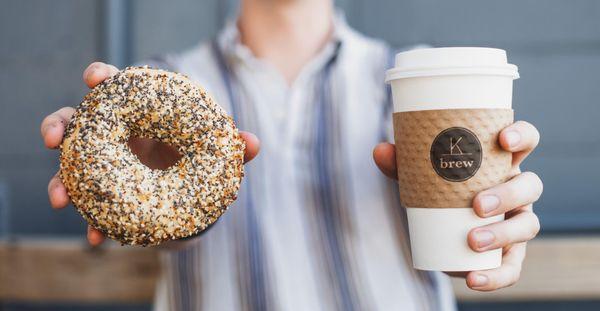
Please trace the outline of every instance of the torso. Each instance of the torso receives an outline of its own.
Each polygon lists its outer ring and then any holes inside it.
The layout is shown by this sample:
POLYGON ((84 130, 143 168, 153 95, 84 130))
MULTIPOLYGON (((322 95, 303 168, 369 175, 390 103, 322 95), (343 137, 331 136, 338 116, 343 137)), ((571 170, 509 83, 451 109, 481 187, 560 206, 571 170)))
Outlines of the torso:
POLYGON ((342 26, 342 44, 329 77, 325 82, 321 70, 334 54, 334 48, 326 49, 301 72, 297 80, 290 86, 268 66, 237 47, 230 46, 224 33, 220 39, 233 72, 227 72, 236 80, 231 86, 239 96, 233 104, 228 92, 228 85, 210 44, 204 44, 184 54, 165 58, 168 65, 202 84, 231 113, 234 109, 239 128, 257 134, 261 140, 261 151, 258 157, 246 166, 247 174, 238 199, 214 227, 181 250, 167 252, 163 255, 165 271, 157 309, 226 310, 451 310, 455 306, 446 279, 437 274, 420 272, 413 269, 410 260, 404 213, 397 200, 397 186, 378 171, 371 158, 372 147, 387 137, 391 114, 386 111, 387 94, 383 81, 389 50, 384 44, 361 36, 342 26))

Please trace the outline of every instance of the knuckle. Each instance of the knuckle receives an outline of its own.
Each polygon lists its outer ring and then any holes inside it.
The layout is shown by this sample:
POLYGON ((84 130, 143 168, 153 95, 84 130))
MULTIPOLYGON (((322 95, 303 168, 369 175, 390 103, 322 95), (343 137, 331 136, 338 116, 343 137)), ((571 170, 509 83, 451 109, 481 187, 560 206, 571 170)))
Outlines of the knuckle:
POLYGON ((534 127, 530 122, 522 120, 520 120, 515 122, 515 125, 521 128, 534 129, 535 129, 535 125, 534 127))
POLYGON ((61 114, 65 113, 69 113, 74 109, 71 107, 66 106, 61 108, 56 112, 61 114))
POLYGON ((51 178, 48 184, 48 192, 50 193, 55 189, 60 186, 61 183, 60 180, 57 176, 55 176, 51 178))
POLYGON ((515 123, 516 127, 520 129, 520 131, 526 133, 526 135, 530 137, 530 143, 532 147, 536 147, 538 144, 540 140, 540 134, 537 128, 532 124, 526 121, 521 120, 516 122, 515 123))
POLYGON ((55 116, 52 114, 48 115, 42 120, 42 125, 44 125, 52 121, 52 118, 55 116))
POLYGON ((61 124, 62 123, 68 123, 75 110, 73 107, 68 107, 68 106, 60 109, 57 113, 60 117, 61 124))
POLYGON ((43 137, 48 126, 54 122, 52 121, 54 117, 53 115, 47 115, 42 121, 40 127, 40 131, 43 137))
POLYGON ((529 125, 529 122, 523 120, 519 120, 515 122, 514 121, 514 126, 519 127, 525 127, 529 125))
POLYGON ((537 129, 532 123, 525 121, 521 121, 523 125, 530 129, 531 131, 532 129, 532 133, 535 132, 539 137, 539 133, 537 129))
POLYGON ((511 178, 515 178, 513 177, 517 176, 522 173, 522 172, 519 166, 517 165, 511 168, 509 172, 509 176, 511 176, 511 178))
POLYGON ((511 286, 517 283, 519 280, 521 276, 521 270, 522 272, 521 266, 514 266, 513 273, 512 277, 507 285, 507 286, 511 286))
POLYGON ((50 195, 55 186, 54 183, 54 178, 52 178, 49 182, 47 188, 49 196, 50 195))
POLYGON ((488 290, 489 291, 497 289, 501 287, 503 287, 499 283, 496 277, 489 276, 489 282, 487 286, 488 290))
POLYGON ((516 277, 512 279, 507 283, 503 286, 501 287, 510 287, 514 285, 518 282, 518 278, 520 277, 516 277))
POLYGON ((104 66, 104 63, 100 62, 93 62, 84 70, 83 75, 83 79, 86 80, 88 79, 93 72, 99 69, 103 66, 104 66))
POLYGON ((101 67, 105 65, 103 62, 97 61, 96 62, 92 62, 88 67, 88 69, 96 69, 101 67))
POLYGON ((539 178, 536 174, 530 171, 527 171, 522 173, 522 176, 528 178, 528 179, 532 179, 539 178))
POLYGON ((539 232, 541 228, 541 225, 538 217, 532 211, 531 216, 531 223, 532 223, 530 232, 529 239, 533 239, 539 232))
POLYGON ((502 233, 494 231, 493 233, 495 237, 495 241, 492 248, 503 248, 511 244, 513 239, 513 237, 507 235, 509 234, 502 232, 502 233))
POLYGON ((503 275, 499 278, 503 279, 501 281, 494 284, 494 288, 497 289, 508 287, 515 285, 519 281, 521 274, 521 266, 515 264, 507 263, 504 268, 503 275))
POLYGON ((539 143, 541 138, 540 134, 536 128, 534 134, 533 142, 532 146, 535 147, 537 147, 539 143))
POLYGON ((499 198, 500 202, 500 207, 504 210, 511 209, 515 203, 515 202, 519 202, 523 192, 522 188, 519 184, 518 180, 512 180, 504 184, 500 185, 495 188, 493 192, 499 198))
POLYGON ((56 208, 60 206, 60 205, 59 201, 58 203, 56 198, 52 193, 55 186, 49 184, 48 191, 48 197, 50 204, 53 208, 56 208))
POLYGON ((111 64, 107 64, 106 66, 113 72, 116 72, 120 70, 115 66, 111 64))
POLYGON ((84 78, 93 70, 98 66, 97 63, 98 62, 94 62, 90 64, 89 64, 84 71, 84 78))
POLYGON ((543 191, 543 183, 541 179, 536 173, 528 171, 528 172, 521 173, 531 182, 535 191, 536 197, 536 199, 540 197, 543 191))
POLYGON ((532 138, 532 142, 534 147, 538 145, 541 137, 540 133, 536 127, 531 124, 529 124, 529 125, 531 129, 532 138))

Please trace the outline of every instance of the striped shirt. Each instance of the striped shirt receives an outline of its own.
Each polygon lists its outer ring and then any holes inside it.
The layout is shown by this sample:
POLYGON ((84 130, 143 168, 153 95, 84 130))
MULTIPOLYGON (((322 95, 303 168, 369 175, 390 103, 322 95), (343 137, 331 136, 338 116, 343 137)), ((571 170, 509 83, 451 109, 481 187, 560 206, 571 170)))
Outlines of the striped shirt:
POLYGON ((213 42, 203 43, 184 53, 164 57, 148 63, 181 72, 202 84, 235 119, 239 128, 256 134, 261 140, 261 151, 258 157, 246 165, 246 175, 237 200, 213 226, 199 236, 162 251, 163 270, 156 297, 155 310, 455 310, 455 304, 447 277, 442 274, 414 270, 411 265, 405 212, 399 204, 396 184, 383 176, 374 165, 371 153, 376 143, 390 139, 391 127, 389 94, 383 82, 384 71, 388 65, 390 50, 384 43, 363 36, 348 27, 339 15, 334 22, 334 33, 330 41, 303 69, 291 86, 272 66, 257 58, 241 44, 235 23, 229 23, 213 42))

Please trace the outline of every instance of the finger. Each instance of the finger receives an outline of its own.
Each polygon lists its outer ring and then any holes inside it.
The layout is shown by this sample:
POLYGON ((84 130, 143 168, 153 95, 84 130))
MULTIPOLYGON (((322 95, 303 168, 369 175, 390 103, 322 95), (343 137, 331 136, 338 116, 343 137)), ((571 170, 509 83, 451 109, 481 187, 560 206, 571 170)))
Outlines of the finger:
POLYGON ((531 209, 522 209, 507 220, 473 229, 468 235, 468 245, 475 251, 480 252, 505 247, 511 244, 529 241, 536 236, 540 229, 540 223, 538 217, 533 213, 531 209))
POLYGON ((474 290, 481 291, 490 291, 510 286, 516 283, 520 277, 523 259, 525 258, 526 243, 513 244, 504 254, 501 267, 495 269, 480 271, 474 271, 469 273, 466 278, 466 282, 468 287, 474 290))
POLYGON ((393 144, 387 143, 380 143, 375 147, 373 151, 373 155, 374 161, 380 170, 388 177, 393 179, 397 179, 397 171, 395 147, 393 144))
POLYGON ((543 190, 543 184, 539 177, 534 173, 530 172, 525 172, 516 176, 507 182, 481 192, 477 194, 473 201, 473 207, 476 213, 481 217, 488 217, 505 213, 515 208, 527 205, 533 203, 538 200, 543 190))
POLYGON ((260 147, 260 142, 258 138, 253 134, 249 132, 241 131, 240 132, 240 136, 244 139, 246 146, 244 157, 244 163, 248 162, 255 158, 259 151, 260 147))
POLYGON ((115 74, 119 71, 115 66, 107 64, 100 62, 94 62, 85 69, 83 73, 83 81, 89 88, 93 88, 97 85, 115 74))
POLYGON ((42 137, 44 141, 45 147, 54 149, 58 147, 62 141, 63 135, 67 125, 73 114, 75 110, 71 107, 63 107, 57 111, 47 116, 42 122, 40 129, 42 137))
POLYGON ((105 237, 104 236, 101 232, 88 225, 87 236, 88 241, 90 245, 94 246, 98 246, 99 245, 103 242, 105 237))
POLYGON ((48 185, 48 194, 50 203, 53 208, 58 209, 66 207, 69 203, 70 200, 65 187, 59 177, 57 172, 51 179, 48 185))
POLYGON ((502 148, 513 153, 513 165, 519 165, 535 148, 538 144, 540 139, 540 135, 537 129, 530 123, 523 121, 518 121, 502 130, 499 136, 499 142, 502 148))

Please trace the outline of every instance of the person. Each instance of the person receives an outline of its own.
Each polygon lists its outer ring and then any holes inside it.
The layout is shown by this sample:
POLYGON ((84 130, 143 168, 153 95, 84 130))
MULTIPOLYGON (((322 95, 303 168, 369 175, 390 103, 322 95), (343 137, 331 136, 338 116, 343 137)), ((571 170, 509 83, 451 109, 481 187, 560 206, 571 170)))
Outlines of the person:
MULTIPOLYGON (((202 43, 186 52, 148 61, 154 66, 184 73, 206 87, 235 119, 247 144, 246 160, 256 159, 246 165, 247 174, 236 202, 215 225, 195 238, 172 242, 160 251, 163 268, 156 296, 155 310, 452 310, 456 307, 446 274, 413 270, 410 258, 405 213, 399 204, 395 182, 396 168, 394 144, 387 143, 391 127, 389 94, 383 82, 384 71, 390 64, 391 49, 383 42, 363 36, 349 27, 330 0, 242 0, 237 19, 227 24, 214 41, 202 43)), ((540 136, 535 127, 525 121, 518 121, 504 129, 499 136, 500 146, 513 153, 513 169, 516 176, 509 181, 479 193, 473 201, 475 212, 482 217, 506 213, 505 221, 472 230, 467 237, 469 246, 477 252, 503 248, 502 266, 496 269, 461 274, 470 288, 481 291, 490 291, 511 285, 518 280, 528 241, 539 232, 539 222, 531 207, 542 193, 542 181, 532 172, 520 172, 519 164, 536 148, 540 136)), ((146 139, 139 138, 131 140, 131 148, 147 166, 157 168, 168 167, 178 159, 172 147, 146 139)), ((46 117, 40 126, 44 142, 48 148, 58 148, 74 108, 66 107, 46 117)), ((114 66, 96 61, 83 72, 83 80, 90 89, 118 71, 114 66)), ((63 208, 70 202, 67 193, 58 176, 53 176, 48 187, 50 203, 55 208, 63 208)), ((88 241, 95 246, 104 239, 98 231, 88 228, 88 241)))

